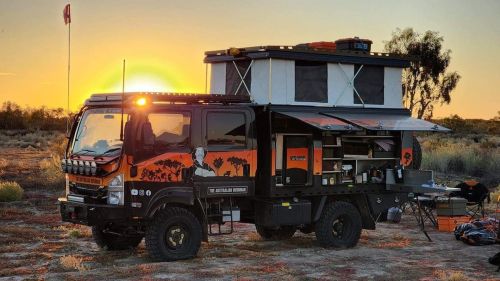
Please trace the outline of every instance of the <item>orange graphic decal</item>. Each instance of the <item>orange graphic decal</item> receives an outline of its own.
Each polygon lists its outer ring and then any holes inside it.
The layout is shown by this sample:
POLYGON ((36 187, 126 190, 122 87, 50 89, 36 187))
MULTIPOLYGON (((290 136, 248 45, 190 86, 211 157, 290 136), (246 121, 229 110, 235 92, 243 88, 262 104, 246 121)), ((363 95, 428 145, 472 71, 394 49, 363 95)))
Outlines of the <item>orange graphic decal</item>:
POLYGON ((401 159, 400 164, 406 167, 407 167, 412 163, 413 157, 413 151, 411 147, 409 148, 403 148, 402 151, 402 155, 401 159))

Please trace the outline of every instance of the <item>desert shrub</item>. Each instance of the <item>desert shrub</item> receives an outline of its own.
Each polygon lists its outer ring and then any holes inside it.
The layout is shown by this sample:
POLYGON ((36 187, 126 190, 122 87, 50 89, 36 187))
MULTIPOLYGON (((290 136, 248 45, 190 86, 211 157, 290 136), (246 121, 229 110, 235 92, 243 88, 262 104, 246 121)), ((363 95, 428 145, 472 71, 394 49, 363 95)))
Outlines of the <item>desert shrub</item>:
POLYGON ((429 169, 448 174, 453 174, 480 178, 481 181, 488 186, 496 186, 500 181, 500 146, 498 145, 500 138, 493 136, 473 136, 457 138, 453 136, 446 137, 445 136, 425 136, 420 138, 423 152, 422 165, 422 169, 429 169))
POLYGON ((71 255, 66 255, 68 256, 62 256, 59 261, 63 268, 68 269, 75 269, 79 271, 83 271, 87 269, 84 264, 83 265, 84 259, 81 257, 79 257, 71 255))
POLYGON ((0 202, 4 202, 17 201, 21 200, 23 193, 24 192, 22 188, 19 184, 15 182, 11 182, 7 181, 8 182, 0 182, 0 202))
POLYGON ((65 182, 64 174, 60 167, 61 157, 53 153, 50 158, 42 160, 40 163, 41 174, 40 177, 40 186, 53 187, 59 187, 64 186, 65 182))
POLYGON ((56 130, 63 131, 66 129, 67 119, 64 109, 60 108, 54 109, 49 109, 45 107, 33 108, 23 108, 16 104, 11 102, 4 102, 0 109, 0 129, 5 129, 9 130, 16 129, 26 129, 49 130, 56 130))

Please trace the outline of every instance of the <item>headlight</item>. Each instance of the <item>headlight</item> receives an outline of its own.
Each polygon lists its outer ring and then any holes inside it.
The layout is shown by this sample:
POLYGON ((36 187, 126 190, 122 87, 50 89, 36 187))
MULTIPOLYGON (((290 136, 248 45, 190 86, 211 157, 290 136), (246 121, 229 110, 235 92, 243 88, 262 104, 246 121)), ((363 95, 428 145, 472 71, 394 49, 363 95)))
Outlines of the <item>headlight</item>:
POLYGON ((107 200, 108 204, 115 205, 123 205, 123 192, 108 192, 108 198, 107 200))
POLYGON ((107 202, 108 204, 117 205, 124 205, 124 178, 123 174, 118 175, 112 179, 108 187, 108 193, 107 202))

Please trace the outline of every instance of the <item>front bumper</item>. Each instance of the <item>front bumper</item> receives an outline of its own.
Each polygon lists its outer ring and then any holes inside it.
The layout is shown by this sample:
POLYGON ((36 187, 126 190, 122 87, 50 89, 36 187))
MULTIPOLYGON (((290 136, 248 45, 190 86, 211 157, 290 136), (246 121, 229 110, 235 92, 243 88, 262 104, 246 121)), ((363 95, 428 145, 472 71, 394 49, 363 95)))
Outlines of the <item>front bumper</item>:
POLYGON ((92 204, 69 201, 65 198, 59 198, 59 207, 62 221, 91 226, 113 222, 121 222, 127 220, 127 214, 124 206, 119 206, 99 204, 92 204))

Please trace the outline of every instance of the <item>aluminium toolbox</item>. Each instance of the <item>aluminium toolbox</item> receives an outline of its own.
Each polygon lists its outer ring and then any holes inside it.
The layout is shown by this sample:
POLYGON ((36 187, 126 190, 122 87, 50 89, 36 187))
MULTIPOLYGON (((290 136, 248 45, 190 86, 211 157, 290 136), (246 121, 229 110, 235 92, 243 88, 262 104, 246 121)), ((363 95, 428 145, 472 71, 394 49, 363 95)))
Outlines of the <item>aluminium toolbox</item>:
POLYGON ((456 226, 461 224, 470 222, 471 218, 472 217, 466 216, 437 216, 438 226, 438 230, 444 232, 453 232, 456 226))
POLYGON ((467 214, 466 209, 467 200, 463 198, 455 197, 443 197, 441 198, 437 198, 436 203, 436 208, 437 216, 462 216, 467 214))

